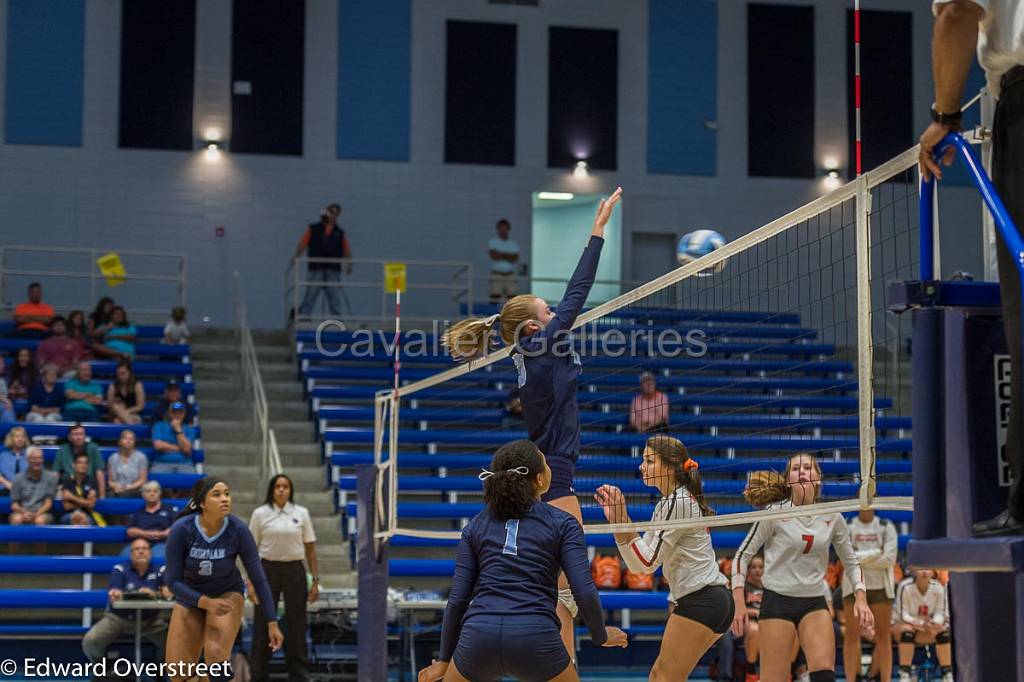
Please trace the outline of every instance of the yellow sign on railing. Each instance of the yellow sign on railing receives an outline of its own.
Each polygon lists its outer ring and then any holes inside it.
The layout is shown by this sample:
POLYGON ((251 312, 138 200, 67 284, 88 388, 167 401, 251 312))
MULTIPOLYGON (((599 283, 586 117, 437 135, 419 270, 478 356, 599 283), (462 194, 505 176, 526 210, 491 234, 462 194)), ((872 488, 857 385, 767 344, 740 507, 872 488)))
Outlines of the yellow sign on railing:
POLYGON ((119 256, 116 252, 111 252, 97 259, 96 261, 101 273, 105 276, 108 286, 113 287, 120 285, 127 281, 125 268, 119 256))
POLYGON ((387 293, 405 292, 406 288, 406 263, 385 263, 385 288, 387 293))

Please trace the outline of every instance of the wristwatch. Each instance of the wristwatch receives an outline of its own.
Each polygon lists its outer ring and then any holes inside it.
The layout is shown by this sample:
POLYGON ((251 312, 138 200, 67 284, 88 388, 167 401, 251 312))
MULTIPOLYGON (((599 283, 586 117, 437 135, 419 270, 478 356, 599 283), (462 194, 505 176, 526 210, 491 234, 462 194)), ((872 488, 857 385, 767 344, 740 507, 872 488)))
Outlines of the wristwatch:
POLYGON ((943 113, 938 111, 934 103, 932 104, 931 111, 932 121, 941 125, 949 126, 958 128, 961 126, 962 118, 962 113, 959 109, 954 113, 943 113))

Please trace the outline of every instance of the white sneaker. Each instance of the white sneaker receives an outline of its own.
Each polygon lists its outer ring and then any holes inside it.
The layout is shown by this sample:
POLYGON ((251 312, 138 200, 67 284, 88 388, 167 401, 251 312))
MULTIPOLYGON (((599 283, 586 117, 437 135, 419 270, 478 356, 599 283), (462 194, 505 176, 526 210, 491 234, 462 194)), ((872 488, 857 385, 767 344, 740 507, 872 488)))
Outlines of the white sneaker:
POLYGON ((942 682, 954 682, 954 678, 952 672, 949 672, 944 674, 942 678, 942 682))
POLYGON ((794 682, 810 682, 810 677, 809 673, 804 673, 794 678, 794 682))
POLYGON ((899 682, 911 682, 911 677, 909 672, 904 671, 900 671, 899 682))

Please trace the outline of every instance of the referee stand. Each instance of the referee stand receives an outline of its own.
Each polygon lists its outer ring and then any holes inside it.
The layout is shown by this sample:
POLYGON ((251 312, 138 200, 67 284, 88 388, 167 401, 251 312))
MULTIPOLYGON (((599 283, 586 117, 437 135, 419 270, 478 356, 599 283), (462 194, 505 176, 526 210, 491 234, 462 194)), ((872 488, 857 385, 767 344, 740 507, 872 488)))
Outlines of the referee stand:
MULTIPOLYGON (((993 517, 1005 509, 1010 474, 1000 449, 999 432, 1009 408, 1009 381, 1022 382, 1022 377, 1010 377, 998 283, 935 280, 933 212, 933 179, 921 185, 921 280, 889 284, 893 312, 913 311, 912 349, 914 537, 907 545, 908 563, 913 567, 945 569, 951 572, 950 594, 957 680, 964 682, 1024 680, 1024 536, 973 538, 971 528, 973 522, 993 517)), ((955 146, 1005 241, 1015 253, 1024 254, 1024 245, 981 165, 962 136, 952 132, 935 149, 938 159, 949 146, 955 146)), ((1024 260, 1018 258, 1018 265, 1024 277, 1024 260)))

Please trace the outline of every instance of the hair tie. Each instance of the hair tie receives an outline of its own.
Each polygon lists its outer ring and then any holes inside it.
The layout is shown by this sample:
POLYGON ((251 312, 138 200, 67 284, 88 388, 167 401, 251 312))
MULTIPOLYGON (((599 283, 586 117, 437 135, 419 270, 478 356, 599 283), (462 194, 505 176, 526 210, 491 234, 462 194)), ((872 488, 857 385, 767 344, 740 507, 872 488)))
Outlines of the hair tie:
POLYGON ((694 459, 690 458, 684 463, 683 467, 684 471, 691 471, 691 470, 695 471, 699 469, 699 463, 694 459))
POLYGON ((486 319, 486 324, 489 326, 493 326, 500 318, 500 313, 489 316, 486 319))
POLYGON ((487 469, 482 469, 481 473, 477 475, 479 480, 483 481, 489 478, 495 474, 487 469))
MULTIPOLYGON (((530 473, 528 467, 524 466, 519 466, 511 469, 507 469, 506 473, 526 476, 530 473)), ((478 479, 483 481, 495 475, 495 473, 484 468, 479 475, 478 473, 478 479)))

